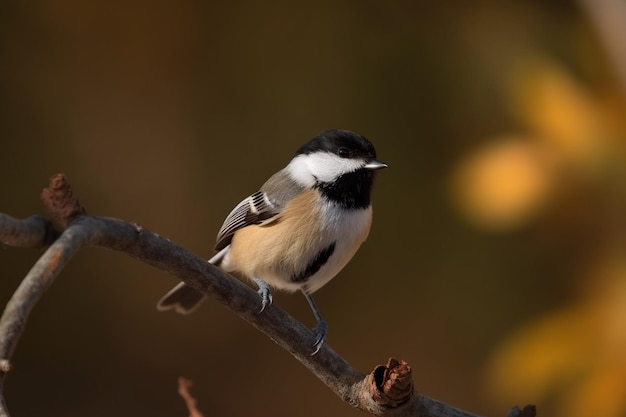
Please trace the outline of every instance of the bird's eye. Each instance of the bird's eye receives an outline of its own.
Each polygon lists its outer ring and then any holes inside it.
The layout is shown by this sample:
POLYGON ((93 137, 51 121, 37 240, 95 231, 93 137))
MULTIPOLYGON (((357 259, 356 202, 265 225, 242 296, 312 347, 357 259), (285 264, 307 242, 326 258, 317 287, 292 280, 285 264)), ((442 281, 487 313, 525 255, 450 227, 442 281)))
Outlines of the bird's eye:
POLYGON ((348 148, 342 147, 338 149, 337 153, 340 157, 345 158, 349 158, 350 156, 350 151, 348 148))

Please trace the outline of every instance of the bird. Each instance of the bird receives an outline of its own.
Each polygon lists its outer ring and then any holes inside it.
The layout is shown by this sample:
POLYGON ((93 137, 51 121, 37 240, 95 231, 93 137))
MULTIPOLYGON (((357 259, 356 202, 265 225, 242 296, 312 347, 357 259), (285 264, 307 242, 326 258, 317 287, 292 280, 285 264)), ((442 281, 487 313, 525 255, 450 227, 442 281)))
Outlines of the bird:
MULTIPOLYGON (((260 314, 272 303, 272 289, 294 292, 299 291, 304 295, 315 317, 313 355, 317 354, 326 341, 328 326, 312 298, 312 294, 334 278, 348 263, 368 236, 372 221, 371 192, 376 171, 387 168, 387 164, 378 160, 374 146, 368 139, 350 130, 330 129, 318 134, 300 147, 287 165, 273 175, 255 192, 235 206, 225 220, 217 235, 215 247, 216 253, 208 262, 229 273, 234 273, 250 279, 257 285, 261 301, 260 314)), ((157 305, 158 311, 172 310, 185 315, 194 310, 204 298, 203 294, 182 282, 161 298, 157 305)))

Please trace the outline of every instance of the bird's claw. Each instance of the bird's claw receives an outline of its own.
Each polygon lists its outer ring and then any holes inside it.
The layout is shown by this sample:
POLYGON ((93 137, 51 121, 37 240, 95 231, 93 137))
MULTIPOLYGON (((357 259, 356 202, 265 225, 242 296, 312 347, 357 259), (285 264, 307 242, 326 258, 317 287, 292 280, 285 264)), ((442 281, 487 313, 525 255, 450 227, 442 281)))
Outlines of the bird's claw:
POLYGON ((320 350, 325 343, 328 331, 328 327, 325 321, 318 321, 317 325, 312 330, 315 336, 314 349, 310 356, 315 356, 320 350))
POLYGON ((261 298, 261 308, 259 314, 263 312, 267 306, 271 305, 273 300, 270 287, 266 282, 258 278, 253 278, 259 288, 257 292, 261 298))
POLYGON ((269 288, 261 288, 257 291, 261 298, 261 308, 259 312, 259 314, 263 312, 267 306, 271 305, 273 300, 273 297, 269 288))

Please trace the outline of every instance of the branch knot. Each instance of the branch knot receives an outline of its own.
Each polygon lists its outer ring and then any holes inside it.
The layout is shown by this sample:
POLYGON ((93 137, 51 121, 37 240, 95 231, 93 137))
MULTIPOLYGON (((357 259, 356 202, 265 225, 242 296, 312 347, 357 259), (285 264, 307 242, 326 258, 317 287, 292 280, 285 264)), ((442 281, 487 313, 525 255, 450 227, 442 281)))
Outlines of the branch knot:
POLYGON ((65 229, 73 219, 79 216, 87 214, 85 210, 80 204, 64 174, 55 174, 50 178, 48 187, 44 188, 40 196, 42 202, 47 211, 52 215, 53 219, 59 223, 65 229))
POLYGON ((369 374, 370 389, 374 399, 380 406, 395 408, 409 401, 414 392, 413 385, 411 368, 406 361, 393 358, 389 358, 387 365, 380 365, 375 368, 373 372, 369 374))

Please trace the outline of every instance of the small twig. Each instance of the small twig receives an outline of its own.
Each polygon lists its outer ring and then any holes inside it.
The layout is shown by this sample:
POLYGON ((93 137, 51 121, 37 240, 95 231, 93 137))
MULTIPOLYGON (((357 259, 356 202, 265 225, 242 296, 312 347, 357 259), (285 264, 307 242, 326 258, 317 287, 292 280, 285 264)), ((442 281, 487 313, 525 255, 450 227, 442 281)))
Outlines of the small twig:
POLYGON ((191 380, 183 377, 179 377, 178 382, 178 392, 185 402, 187 408, 190 414, 190 417, 204 417, 197 407, 197 400, 191 395, 190 390, 193 384, 191 380))

